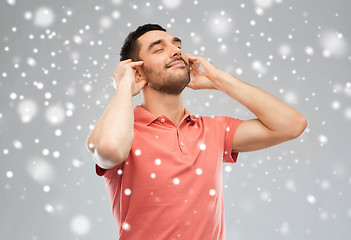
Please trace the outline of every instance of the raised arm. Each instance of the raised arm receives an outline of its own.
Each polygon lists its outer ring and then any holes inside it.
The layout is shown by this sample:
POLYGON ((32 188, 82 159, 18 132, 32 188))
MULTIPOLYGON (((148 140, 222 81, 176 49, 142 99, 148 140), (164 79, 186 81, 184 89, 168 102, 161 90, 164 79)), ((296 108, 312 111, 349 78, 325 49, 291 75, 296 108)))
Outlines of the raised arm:
POLYGON ((191 73, 194 77, 193 81, 189 83, 188 87, 195 89, 217 89, 227 94, 242 104, 258 117, 257 118, 245 121, 238 126, 234 135, 232 149, 233 152, 242 152, 258 150, 272 146, 298 137, 305 129, 307 125, 307 121, 303 115, 279 99, 262 90, 248 84, 229 74, 218 69, 210 63, 204 58, 188 55, 192 68, 191 73))
POLYGON ((115 70, 113 77, 117 85, 116 91, 110 103, 94 127, 87 140, 87 146, 93 155, 94 160, 96 164, 105 169, 111 168, 123 162, 128 156, 134 136, 134 120, 133 103, 132 99, 134 95, 137 95, 144 86, 146 82, 143 80, 138 80, 137 68, 142 66, 143 62, 133 62, 130 60, 126 60, 120 62, 115 70))

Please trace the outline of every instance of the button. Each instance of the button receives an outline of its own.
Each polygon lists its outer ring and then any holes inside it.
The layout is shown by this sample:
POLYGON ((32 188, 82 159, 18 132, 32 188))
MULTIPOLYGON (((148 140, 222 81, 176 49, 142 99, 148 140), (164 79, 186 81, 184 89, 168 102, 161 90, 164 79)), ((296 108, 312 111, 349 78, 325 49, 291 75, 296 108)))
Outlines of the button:
POLYGON ((161 121, 162 123, 166 121, 165 120, 164 118, 161 118, 161 121))
POLYGON ((183 146, 184 146, 184 144, 181 140, 180 144, 183 146))

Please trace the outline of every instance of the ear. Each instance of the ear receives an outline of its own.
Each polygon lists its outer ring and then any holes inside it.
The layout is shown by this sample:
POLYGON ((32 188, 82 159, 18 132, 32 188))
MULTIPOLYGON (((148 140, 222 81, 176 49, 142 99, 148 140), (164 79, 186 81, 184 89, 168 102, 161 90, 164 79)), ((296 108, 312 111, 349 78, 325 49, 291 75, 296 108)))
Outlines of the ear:
POLYGON ((139 68, 136 68, 136 72, 135 75, 136 73, 135 79, 136 77, 136 82, 143 81, 141 80, 147 81, 147 80, 143 71, 141 67, 137 67, 139 68))

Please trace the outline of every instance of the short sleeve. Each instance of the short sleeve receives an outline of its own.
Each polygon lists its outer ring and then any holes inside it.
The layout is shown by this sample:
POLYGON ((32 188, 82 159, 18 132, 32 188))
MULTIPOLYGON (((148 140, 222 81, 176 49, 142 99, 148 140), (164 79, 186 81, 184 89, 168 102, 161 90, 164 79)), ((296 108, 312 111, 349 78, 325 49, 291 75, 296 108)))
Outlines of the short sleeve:
POLYGON ((122 168, 123 167, 123 163, 120 164, 115 166, 109 169, 106 169, 102 168, 96 164, 95 165, 95 170, 97 175, 99 176, 103 176, 107 178, 112 178, 118 174, 118 170, 122 168))
POLYGON ((238 153, 232 153, 232 145, 235 132, 237 128, 243 121, 244 120, 237 119, 237 118, 225 117, 225 123, 224 150, 223 161, 226 162, 230 163, 234 163, 237 161, 238 153))

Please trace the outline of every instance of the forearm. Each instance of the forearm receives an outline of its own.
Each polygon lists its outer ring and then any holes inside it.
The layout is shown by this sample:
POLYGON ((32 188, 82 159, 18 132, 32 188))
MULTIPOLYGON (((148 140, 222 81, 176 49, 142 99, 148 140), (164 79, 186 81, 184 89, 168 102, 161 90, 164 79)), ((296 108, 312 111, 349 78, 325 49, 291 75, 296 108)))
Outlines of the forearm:
POLYGON ((218 90, 224 92, 234 99, 241 103, 257 116, 258 119, 269 129, 273 131, 278 131, 293 135, 301 129, 305 127, 305 120, 304 116, 284 102, 268 93, 244 82, 240 80, 228 73, 224 73, 221 77, 220 85, 218 90))
POLYGON ((123 161, 127 155, 129 153, 134 135, 134 118, 131 88, 130 84, 126 83, 120 83, 110 103, 95 126, 88 139, 89 149, 96 155, 98 152, 98 156, 107 161, 118 162, 123 161))

